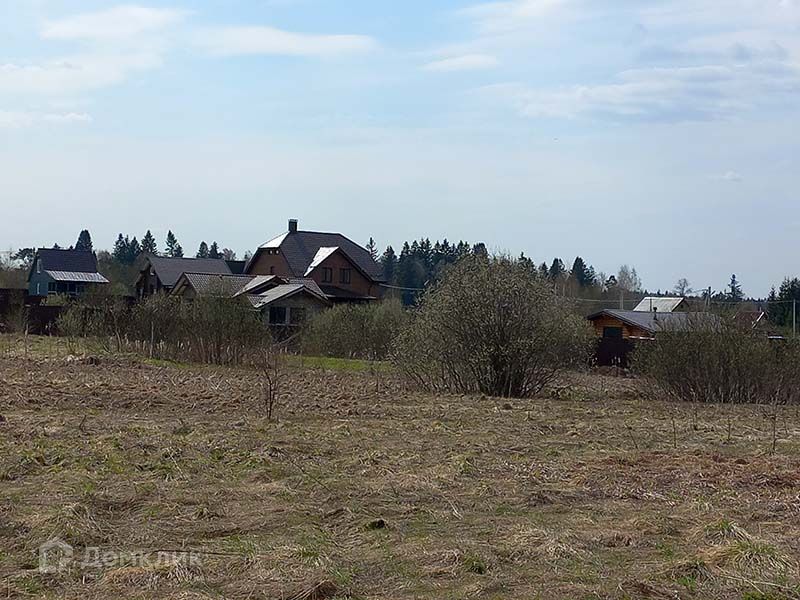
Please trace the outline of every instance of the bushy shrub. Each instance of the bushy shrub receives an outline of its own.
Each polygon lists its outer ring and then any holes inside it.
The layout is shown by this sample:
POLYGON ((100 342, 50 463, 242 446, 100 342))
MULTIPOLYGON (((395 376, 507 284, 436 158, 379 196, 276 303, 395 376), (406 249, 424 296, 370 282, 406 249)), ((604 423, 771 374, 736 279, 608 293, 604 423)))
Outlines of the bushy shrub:
POLYGON ((594 340, 587 322, 574 314, 568 301, 558 296, 549 284, 536 278, 526 263, 506 258, 467 257, 449 270, 439 284, 424 294, 410 326, 399 337, 395 358, 400 371, 425 389, 438 392, 476 392, 505 397, 529 397, 538 393, 563 370, 587 363, 594 340))
POLYGON ((272 343, 269 331, 246 300, 239 298, 217 297, 201 297, 189 303, 161 294, 156 294, 131 308, 121 299, 108 299, 99 302, 88 299, 70 304, 62 314, 57 322, 60 333, 69 337, 89 337, 115 344, 117 350, 127 349, 147 354, 154 358, 217 364, 240 364, 250 359, 256 360, 260 353, 272 343))
POLYGON ((369 360, 382 360, 387 359, 401 330, 407 325, 409 318, 407 312, 398 300, 388 300, 381 303, 362 305, 340 305, 316 315, 309 323, 303 337, 303 351, 308 354, 345 358, 355 358, 369 360))
POLYGON ((633 363, 634 370, 649 378, 661 391, 678 400, 705 403, 750 403, 765 404, 798 402, 800 394, 797 384, 800 379, 800 346, 792 340, 770 340, 765 336, 740 327, 732 319, 718 319, 707 316, 699 316, 689 320, 687 328, 679 331, 664 330, 658 333, 654 340, 639 343, 634 354, 633 363))

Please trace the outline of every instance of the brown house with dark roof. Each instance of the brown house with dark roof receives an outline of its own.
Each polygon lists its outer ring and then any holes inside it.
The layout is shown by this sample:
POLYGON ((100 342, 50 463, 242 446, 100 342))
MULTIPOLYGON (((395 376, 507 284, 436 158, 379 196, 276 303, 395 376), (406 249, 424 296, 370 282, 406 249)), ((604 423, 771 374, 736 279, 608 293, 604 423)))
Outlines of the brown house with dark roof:
POLYGON ((246 275, 277 276, 287 278, 311 278, 331 302, 369 302, 379 299, 382 295, 384 281, 381 268, 366 249, 341 234, 305 231, 299 230, 297 220, 289 220, 289 228, 287 232, 263 244, 248 262, 245 271, 246 275))
POLYGON ((222 259, 175 258, 150 255, 146 255, 143 260, 139 276, 136 283, 136 296, 142 298, 160 292, 170 293, 183 273, 229 276, 242 273, 242 265, 237 261, 226 261, 222 259))

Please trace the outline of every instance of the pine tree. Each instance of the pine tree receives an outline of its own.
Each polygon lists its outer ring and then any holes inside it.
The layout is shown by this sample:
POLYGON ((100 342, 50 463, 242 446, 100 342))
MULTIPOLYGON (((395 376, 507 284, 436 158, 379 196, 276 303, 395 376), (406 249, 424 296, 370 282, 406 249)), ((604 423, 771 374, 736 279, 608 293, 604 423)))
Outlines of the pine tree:
POLYGON ((166 238, 165 245, 166 249, 165 252, 166 256, 171 257, 177 257, 176 250, 179 245, 176 237, 171 230, 169 230, 166 238))
POLYGON ((594 270, 587 266, 582 257, 578 256, 574 262, 570 274, 573 280, 577 283, 579 287, 584 288, 589 287, 595 284, 595 275, 594 270))
POLYGON ((566 269, 563 262, 560 258, 555 258, 552 263, 549 269, 548 274, 548 278, 553 282, 557 282, 561 280, 566 273, 566 269))
POLYGON ((472 253, 476 256, 484 257, 488 257, 488 251, 485 244, 483 242, 479 242, 473 246, 472 253))
POLYGON ((730 282, 728 286, 728 291, 726 295, 726 299, 731 302, 741 302, 744 298, 744 294, 735 274, 732 274, 730 282))
POLYGON ((128 264, 129 257, 130 243, 127 237, 123 237, 122 233, 119 233, 112 252, 112 256, 114 260, 121 264, 128 264))
POLYGON ((209 258, 209 248, 206 242, 202 241, 197 252, 196 257, 202 259, 209 258))
POLYGON ((146 233, 141 242, 141 253, 155 255, 157 254, 157 246, 156 241, 149 228, 146 233))
POLYGON ((208 258, 215 259, 219 259, 223 257, 219 249, 217 242, 213 241, 209 249, 208 254, 208 258))
POLYGON ((370 237, 368 242, 366 248, 370 254, 373 260, 377 262, 379 260, 378 249, 377 245, 374 238, 370 237))
POLYGON ((184 256, 184 252, 182 247, 180 244, 176 244, 173 251, 173 257, 178 258, 183 258, 184 256))
POLYGON ((391 283, 395 282, 395 276, 397 268, 398 259, 392 246, 388 246, 380 259, 380 263, 383 270, 383 276, 386 282, 391 283))
POLYGON ((88 230, 85 229, 80 232, 78 239, 74 248, 77 251, 93 251, 93 245, 90 233, 88 230))
POLYGON ((129 260, 128 264, 132 264, 136 262, 141 253, 141 247, 136 237, 135 237, 129 242, 128 253, 129 260))

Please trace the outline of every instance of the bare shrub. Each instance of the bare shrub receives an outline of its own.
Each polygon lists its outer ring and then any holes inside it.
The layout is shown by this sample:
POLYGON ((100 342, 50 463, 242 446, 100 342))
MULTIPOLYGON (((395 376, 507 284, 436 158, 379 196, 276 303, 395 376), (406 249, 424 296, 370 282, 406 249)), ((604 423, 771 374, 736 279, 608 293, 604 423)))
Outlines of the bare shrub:
POLYGON ((556 295, 551 286, 537 278, 524 263, 507 258, 468 257, 453 266, 438 285, 424 294, 410 327, 400 335, 396 351, 396 362, 401 371, 424 389, 440 392, 476 392, 505 397, 529 397, 538 393, 564 370, 587 362, 594 339, 586 321, 573 313, 567 300, 556 295))
POLYGON ((681 330, 665 330, 658 333, 653 341, 639 343, 633 358, 633 369, 649 378, 661 391, 678 400, 702 403, 733 403, 784 404, 798 401, 800 394, 796 384, 800 377, 800 345, 790 340, 771 340, 766 337, 740 327, 731 319, 719 319, 704 315, 689 319, 686 327, 681 330))
POLYGON ((191 302, 184 302, 179 299, 157 294, 131 308, 122 300, 106 299, 102 302, 84 301, 72 303, 62 314, 58 322, 59 329, 67 338, 84 337, 112 341, 118 351, 126 350, 146 354, 153 358, 214 364, 242 364, 250 361, 264 349, 271 346, 272 340, 268 329, 262 322, 259 315, 245 299, 222 297, 201 297, 191 302))
POLYGON ((344 358, 353 358, 369 360, 383 360, 389 357, 392 348, 399 334, 409 321, 407 312, 398 300, 388 300, 381 303, 365 305, 342 305, 315 315, 308 324, 303 336, 303 351, 308 354, 344 358))

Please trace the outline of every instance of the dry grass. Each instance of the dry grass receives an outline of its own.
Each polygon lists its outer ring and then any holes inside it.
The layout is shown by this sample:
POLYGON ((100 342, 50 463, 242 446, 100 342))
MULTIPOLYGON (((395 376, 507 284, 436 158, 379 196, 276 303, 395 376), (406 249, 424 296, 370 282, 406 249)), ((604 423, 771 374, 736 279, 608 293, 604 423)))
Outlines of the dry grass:
POLYGON ((477 397, 430 397, 405 390, 389 373, 375 374, 297 366, 289 374, 277 423, 264 419, 258 375, 242 371, 143 364, 132 359, 101 358, 100 365, 71 361, 41 345, 26 357, 4 351, 0 368, 0 598, 282 599, 387 598, 653 598, 770 599, 798 597, 800 544, 800 424, 797 407, 781 409, 777 456, 770 456, 771 420, 756 407, 692 407, 644 399, 636 381, 579 375, 561 383, 558 394, 523 402, 477 397), (168 560, 155 566, 135 561, 44 576, 37 571, 37 547, 56 536, 82 550, 94 546, 129 554, 186 551, 199 552, 200 565, 168 560))

